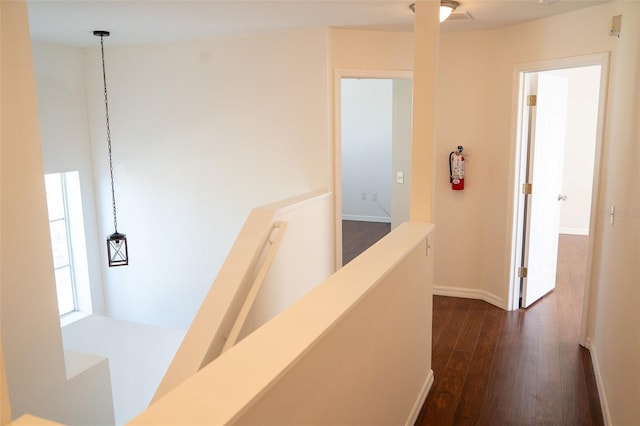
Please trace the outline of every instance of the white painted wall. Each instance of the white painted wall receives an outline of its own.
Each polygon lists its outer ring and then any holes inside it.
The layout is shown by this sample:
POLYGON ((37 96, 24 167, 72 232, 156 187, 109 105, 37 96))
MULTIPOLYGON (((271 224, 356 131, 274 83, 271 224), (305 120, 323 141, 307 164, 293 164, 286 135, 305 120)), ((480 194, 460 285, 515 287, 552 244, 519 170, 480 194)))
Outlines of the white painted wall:
POLYGON ((64 327, 62 332, 65 349, 100 355, 109 359, 111 386, 112 384, 115 423, 119 425, 124 424, 146 409, 184 335, 182 331, 120 321, 97 315, 92 315, 64 327))
POLYGON ((496 304, 506 307, 509 276, 512 201, 513 197, 513 170, 515 154, 515 125, 512 121, 513 114, 514 74, 514 65, 541 60, 614 50, 615 39, 597 28, 608 21, 610 10, 594 7, 580 11, 493 31, 446 33, 441 34, 437 119, 439 124, 436 153, 435 220, 438 225, 436 232, 439 249, 434 280, 436 287, 477 290, 496 304), (451 191, 448 177, 448 153, 458 145, 463 145, 469 154, 466 168, 465 191, 451 191), (575 28, 574 37, 564 37, 554 32, 560 28, 575 28), (539 42, 555 36, 562 42, 552 44, 539 42))
POLYGON ((101 256, 101 248, 104 243, 104 236, 98 233, 94 191, 93 170, 86 99, 83 50, 79 49, 38 43, 33 44, 33 55, 37 98, 44 173, 55 173, 73 171, 79 172, 87 260, 90 288, 90 304, 82 308, 89 313, 105 314, 102 281, 102 270, 106 257, 101 256))
POLYGON ((611 58, 602 162, 601 196, 596 205, 593 268, 588 274, 594 285, 592 305, 586 307, 593 352, 600 379, 601 393, 607 400, 606 410, 612 424, 634 424, 640 422, 640 406, 637 401, 640 378, 640 336, 635 325, 640 322, 639 274, 635 266, 640 248, 638 215, 631 214, 640 210, 637 186, 628 183, 637 181, 638 144, 638 65, 640 13, 638 2, 619 1, 492 31, 441 33, 438 94, 435 197, 434 206, 437 251, 434 282, 436 291, 454 291, 488 300, 500 306, 506 307, 509 287, 515 138, 514 106, 514 65, 523 63, 609 51, 611 58), (454 192, 448 188, 447 154, 459 143, 470 153, 464 192, 454 192), (625 30, 620 38, 609 36, 607 31, 611 17, 622 13, 625 30), (611 226, 605 212, 612 203, 631 213, 611 226))
POLYGON ((392 199, 391 203, 392 223, 392 229, 409 220, 411 177, 411 153, 412 131, 412 106, 413 84, 411 79, 393 79, 393 96, 392 131, 393 135, 392 150, 392 199), (397 172, 403 172, 403 184, 396 180, 397 172))
MULTIPOLYGON (((340 314, 340 319, 317 340, 236 420, 238 425, 297 425, 308 423, 319 425, 341 424, 396 425, 414 423, 433 380, 431 369, 431 325, 432 301, 431 288, 432 256, 426 257, 427 240, 411 241, 420 235, 420 228, 429 229, 431 225, 420 223, 406 223, 397 229, 397 235, 390 235, 374 248, 358 263, 348 265, 326 281, 297 307, 297 312, 313 312, 317 302, 323 300, 328 304, 322 310, 337 315, 339 305, 362 289, 371 275, 366 272, 373 270, 378 278, 370 291, 360 296, 352 308, 340 314), (407 249, 406 253, 398 257, 399 251, 407 249), (388 274, 379 272, 389 266, 388 274), (332 290, 338 290, 334 295, 328 294, 332 290), (322 291, 327 291, 323 297, 319 297, 322 291)), ((322 314, 315 314, 311 322, 322 321, 322 314)))
POLYGON ((344 220, 353 220, 375 222, 391 222, 391 173, 393 109, 393 81, 389 79, 356 79, 346 78, 342 80, 341 91, 342 193, 342 216, 344 220))
MULTIPOLYGON (((44 163, 46 171, 80 170, 89 249, 93 303, 98 309, 104 305, 101 275, 107 276, 106 301, 110 315, 147 323, 186 327, 194 313, 186 308, 197 309, 217 270, 215 256, 225 256, 238 231, 233 229, 255 203, 271 201, 274 194, 288 194, 291 188, 311 188, 327 178, 326 121, 326 57, 315 52, 324 41, 322 30, 209 42, 180 43, 176 45, 123 49, 113 54, 105 41, 120 230, 129 234, 132 265, 115 270, 105 269, 103 237, 113 231, 108 177, 100 64, 97 52, 38 43, 34 51, 44 163), (123 180, 118 171, 118 151, 131 154, 122 162, 137 168, 131 180, 123 180), (99 179, 97 190, 102 196, 98 212, 103 227, 97 232, 93 192, 93 166, 99 179), (196 65, 166 67, 165 58, 174 54, 196 65), (134 235, 124 228, 129 221, 125 214, 129 206, 137 218, 134 235), (130 138, 118 131, 123 125, 138 135, 148 132, 152 137, 130 138), (226 68, 208 60, 213 55, 226 58, 226 68), (147 66, 156 60, 155 79, 149 79, 147 66), (119 96, 118 87, 132 85, 136 89, 119 96), (135 200, 125 204, 119 200, 129 194, 135 200), (189 103, 194 114, 185 114, 184 104, 189 103), (158 253, 171 261, 158 262, 158 253), (164 118, 160 122, 154 114, 159 111, 164 118), (166 131, 181 138, 160 135, 166 131), (303 50, 308 57, 298 63, 303 50), (166 186, 161 191, 154 179, 166 186), (87 95, 93 87, 92 96, 87 104, 87 95), (118 81, 118 63, 123 77, 118 81), (144 108, 135 102, 150 102, 144 108), (137 189, 129 192, 127 182, 137 189), (118 52, 126 58, 118 62, 118 52), (280 93, 288 94, 283 102, 280 93), (90 133, 88 115, 93 126, 90 133)), ((66 347, 107 355, 111 360, 116 422, 121 424, 142 410, 150 400, 168 364, 166 352, 138 351, 140 339, 131 338, 138 325, 105 319, 101 323, 93 317, 64 330, 66 347), (127 359, 147 367, 133 373, 127 359), (91 336, 109 335, 101 344, 91 336), (138 377, 132 385, 131 376, 138 377)), ((162 334, 164 328, 147 328, 150 335, 162 334)), ((331 209, 325 212, 327 221, 333 216, 331 209)), ((289 299, 303 290, 289 292, 289 299)), ((324 238, 332 238, 331 232, 324 232, 324 238)))
POLYGON ((224 352, 304 295, 334 271, 333 254, 333 218, 334 200, 331 193, 315 192, 300 195, 252 209, 217 276, 160 384, 152 400, 157 400, 216 359, 224 352), (275 235, 283 238, 278 250, 248 313, 244 306, 248 296, 252 296, 254 283, 266 262, 266 253, 274 247, 268 242, 276 240, 275 235), (274 229, 275 222, 286 222, 286 227, 281 225, 275 234, 274 229), (236 328, 236 321, 242 328, 236 328), (244 315, 247 321, 242 323, 244 315), (299 255, 304 249, 304 256, 299 255))
POLYGON ((8 424, 11 420, 11 407, 9 395, 8 386, 6 375, 6 369, 4 359, 4 352, 2 348, 2 341, 0 337, 0 425, 8 424))
POLYGON ((391 222, 393 228, 409 219, 411 168, 412 90, 412 83, 411 79, 342 78, 341 97, 342 200, 342 218, 346 220, 356 220, 378 222, 391 222), (398 171, 403 172, 405 176, 404 183, 398 184, 395 178, 398 171))
POLYGON ((592 195, 592 181, 595 155, 600 79, 600 66, 591 66, 572 69, 549 71, 550 73, 567 77, 569 82, 568 89, 564 160, 562 188, 562 194, 567 195, 567 200, 561 203, 560 232, 567 234, 588 235, 592 195))
MULTIPOLYGON (((185 329, 195 314, 250 209, 255 206, 328 185, 327 29, 316 29, 207 41, 111 48, 107 39, 105 49, 110 105, 114 168, 119 230, 129 237, 130 266, 102 270, 107 312, 112 318, 185 329)), ((112 223, 104 131, 103 93, 98 48, 87 51, 85 67, 96 194, 102 236, 112 232, 112 223)))
POLYGON ((431 325, 432 305, 431 288, 432 256, 427 256, 427 239, 433 226, 425 223, 404 223, 365 253, 330 277, 298 301, 151 406, 130 424, 247 424, 251 425, 348 424, 386 425, 413 424, 433 380, 431 369, 431 325))
POLYGON ((620 1, 599 9, 607 16, 623 15, 624 33, 619 39, 612 37, 614 46, 611 55, 611 70, 606 114, 604 158, 602 166, 605 174, 600 182, 602 193, 596 210, 603 213, 612 204, 617 206, 619 215, 612 227, 606 214, 597 214, 595 240, 599 247, 594 256, 594 268, 589 272, 594 284, 594 295, 588 317, 590 326, 588 332, 600 387, 600 393, 605 399, 605 413, 611 425, 640 424, 640 405, 637 398, 640 393, 640 335, 637 325, 640 321, 640 271, 637 266, 640 250, 640 195, 638 186, 632 183, 640 181, 638 166, 640 159, 640 106, 638 102, 640 96, 640 3, 620 1))
POLYGON ((333 256, 334 240, 333 236, 334 224, 332 219, 334 206, 332 193, 312 193, 293 199, 298 201, 290 204, 278 203, 260 208, 275 210, 273 220, 287 223, 285 234, 272 265, 258 294, 241 333, 241 338, 251 333, 301 298, 334 272, 333 256), (304 256, 299 254, 303 248, 304 256))
MULTIPOLYGON (((434 221, 437 225, 434 237, 438 246, 434 274, 434 292, 441 291, 441 286, 491 292, 501 298, 506 289, 507 280, 500 281, 508 254, 505 225, 510 207, 502 200, 509 195, 508 175, 509 153, 509 131, 511 75, 503 83, 507 92, 501 99, 507 103, 501 112, 503 119, 490 121, 492 108, 479 102, 493 102, 494 75, 497 71, 492 49, 498 36, 490 31, 475 33, 442 33, 439 58, 438 97, 436 112, 437 132, 435 151, 434 202, 434 221), (465 191, 452 191, 449 179, 448 156, 459 145, 464 146, 466 152, 465 191), (501 140, 491 139, 491 129, 501 131, 501 140)), ((506 65, 501 68, 502 73, 511 72, 511 65, 506 65)))
MULTIPOLYGON (((507 296, 511 193, 512 133, 511 118, 514 64, 603 51, 611 52, 612 66, 608 104, 601 198, 597 209, 602 211, 611 204, 616 204, 623 213, 612 228, 604 214, 598 217, 595 239, 598 249, 594 255, 592 277, 596 285, 589 313, 593 352, 596 356, 604 392, 610 402, 609 412, 614 424, 638 423, 640 405, 632 401, 637 392, 640 337, 633 325, 639 322, 638 271, 635 266, 638 250, 638 201, 637 186, 628 184, 639 180, 636 166, 640 160, 636 141, 638 136, 637 69, 639 10, 634 2, 615 2, 608 4, 500 30, 465 33, 445 33, 441 34, 438 116, 439 126, 435 175, 435 215, 439 237, 436 279, 442 286, 453 286, 495 296, 492 300, 499 304, 505 302, 507 296), (467 189, 455 199, 449 189, 446 166, 446 155, 462 139, 470 151, 467 189), (610 16, 624 13, 624 31, 620 39, 608 36, 606 30, 610 16), (466 245, 454 247, 450 244, 463 236, 466 245), (618 163, 620 152, 628 154, 618 163)), ((345 30, 329 30, 331 67, 340 68, 383 69, 411 69, 413 65, 413 39, 411 35, 345 30)), ((176 160, 180 170, 190 170, 188 161, 177 152, 176 160)), ((146 152, 153 160, 158 156, 156 149, 170 150, 163 142, 146 152)), ((162 142, 181 133, 158 133, 156 140, 162 142)), ((421 110, 430 107, 422 105, 425 87, 416 88, 421 110)), ((430 188, 430 181, 421 178, 417 189, 430 188)), ((429 174, 429 156, 419 153, 428 165, 423 172, 429 174)), ((99 116, 95 125, 96 131, 104 131, 99 116)), ((123 81, 126 73, 121 63, 119 73, 123 81)), ((425 32, 421 21, 417 28, 420 35, 425 32)), ((177 69, 180 60, 167 65, 177 69)), ((129 113, 145 108, 126 108, 129 113)), ((100 85, 96 80, 93 85, 97 92, 100 85)), ((206 51, 200 59, 207 60, 206 51)), ((226 59, 234 55, 227 51, 226 59)), ((314 90, 303 85, 303 90, 314 90)))
POLYGON ((437 121, 436 113, 437 97, 437 89, 440 83, 438 72, 440 40, 439 6, 437 2, 429 1, 417 1, 415 10, 414 39, 415 37, 414 56, 413 121, 412 138, 412 183, 410 191, 410 217, 411 221, 434 222, 434 192, 435 180, 434 171, 437 128, 442 124, 437 121))
POLYGON ((1 333, 12 414, 15 418, 27 413, 55 420, 65 424, 113 424, 113 412, 107 362, 104 360, 71 377, 67 377, 58 314, 44 186, 42 155, 38 124, 35 83, 26 2, 0 2, 1 76, 0 90, 2 102, 0 140, 0 217, 2 233, 0 241, 0 275, 1 333))
POLYGON ((409 71, 413 70, 413 61, 414 35, 409 32, 398 32, 368 31, 332 28, 329 33, 330 39, 330 64, 333 69, 352 70, 402 70, 409 71))
MULTIPOLYGON (((340 87, 339 79, 334 77, 340 74, 351 76, 354 71, 356 76, 363 70, 374 70, 374 76, 378 77, 385 73, 393 73, 392 77, 396 78, 400 74, 410 74, 413 67, 413 55, 414 39, 412 33, 372 31, 363 31, 331 28, 329 34, 329 47, 330 65, 334 72, 333 84, 330 88, 330 96, 331 104, 339 110, 341 99, 337 94, 340 87)), ((332 178, 331 185, 336 196, 336 205, 335 220, 338 225, 336 229, 336 255, 335 264, 342 265, 342 234, 341 229, 342 212, 341 143, 336 124, 337 118, 331 122, 333 139, 331 146, 331 151, 334 156, 334 168, 332 168, 332 178)))
MULTIPOLYGON (((349 71, 357 73, 358 71, 378 73, 393 72, 410 72, 413 68, 413 58, 414 38, 412 33, 374 31, 366 31, 331 28, 330 33, 330 66, 335 70, 349 71)), ((394 109, 394 117, 399 117, 403 124, 393 129, 402 131, 404 124, 407 120, 405 112, 399 112, 396 116, 394 109)), ((402 89, 397 90, 393 92, 411 103, 411 97, 407 98, 402 89)), ((342 199, 341 192, 343 188, 335 188, 336 194, 342 199)), ((404 217, 402 208, 396 208, 400 217, 404 217)), ((342 170, 340 157, 335 165, 342 170)), ((405 179, 408 183, 411 178, 410 173, 405 175, 405 179)), ((407 135, 393 135, 401 140, 407 135)), ((402 108, 407 108, 406 104, 402 100, 402 108)), ((393 150, 392 155, 396 157, 397 152, 393 150)), ((396 215, 396 211, 392 209, 392 216, 396 215)), ((409 186, 407 183, 404 189, 409 190, 409 186)), ((335 94, 335 88, 332 88, 332 95, 335 94)), ((394 182, 395 173, 390 179, 394 182)), ((403 147, 402 141, 397 147, 403 147)), ((332 102, 336 102, 333 95, 332 102)))

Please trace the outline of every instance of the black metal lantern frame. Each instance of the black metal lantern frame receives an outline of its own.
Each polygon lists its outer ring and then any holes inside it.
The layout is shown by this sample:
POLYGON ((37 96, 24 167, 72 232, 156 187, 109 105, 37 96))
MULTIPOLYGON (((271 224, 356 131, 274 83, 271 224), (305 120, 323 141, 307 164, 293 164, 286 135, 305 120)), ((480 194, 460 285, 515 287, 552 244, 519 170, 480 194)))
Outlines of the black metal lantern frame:
POLYGON ((110 235, 107 239, 107 247, 109 263, 109 267, 120 266, 128 265, 128 251, 127 244, 126 235, 117 232, 110 235))
POLYGON ((103 38, 110 35, 109 31, 97 30, 92 33, 100 38, 102 65, 102 69, 104 88, 104 98, 106 122, 107 139, 109 162, 112 201, 114 225, 114 233, 107 237, 107 250, 109 267, 128 265, 128 249, 126 235, 118 232, 114 181, 113 172, 112 151, 109 116, 107 84, 106 77, 104 49, 103 38))

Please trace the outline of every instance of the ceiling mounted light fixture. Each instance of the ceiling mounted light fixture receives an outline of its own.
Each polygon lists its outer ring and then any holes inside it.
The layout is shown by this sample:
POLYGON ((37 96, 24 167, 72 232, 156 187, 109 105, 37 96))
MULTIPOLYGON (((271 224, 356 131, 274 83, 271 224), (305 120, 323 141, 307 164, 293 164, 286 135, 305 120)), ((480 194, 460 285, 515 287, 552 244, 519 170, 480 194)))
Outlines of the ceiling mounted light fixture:
POLYGON ((452 0, 441 0, 440 5, 440 13, 439 11, 440 17, 439 16, 440 22, 441 22, 445 21, 451 14, 459 5, 460 4, 456 1, 452 0))
POLYGON ((101 54, 102 62, 102 72, 104 87, 104 100, 106 120, 106 130, 109 164, 114 228, 114 233, 107 237, 107 246, 108 262, 109 267, 128 265, 128 251, 126 235, 118 232, 117 225, 116 204, 113 172, 112 151, 109 115, 107 87, 103 38, 110 35, 109 31, 97 30, 93 32, 94 36, 100 37, 101 54))
MULTIPOLYGON (((459 2, 452 0, 441 0, 440 5, 439 20, 441 23, 447 19, 451 14, 460 4, 459 2)), ((411 10, 415 12, 415 2, 410 5, 411 10)))

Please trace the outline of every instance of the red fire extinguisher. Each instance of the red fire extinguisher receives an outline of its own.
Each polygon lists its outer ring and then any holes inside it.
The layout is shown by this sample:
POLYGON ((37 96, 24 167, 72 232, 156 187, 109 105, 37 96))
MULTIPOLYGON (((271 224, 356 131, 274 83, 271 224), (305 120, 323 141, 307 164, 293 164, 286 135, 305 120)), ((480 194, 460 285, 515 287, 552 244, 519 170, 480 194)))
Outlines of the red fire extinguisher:
POLYGON ((463 148, 462 146, 458 146, 456 151, 452 151, 449 156, 450 182, 452 185, 452 190, 464 190, 464 177, 465 165, 464 161, 463 148))

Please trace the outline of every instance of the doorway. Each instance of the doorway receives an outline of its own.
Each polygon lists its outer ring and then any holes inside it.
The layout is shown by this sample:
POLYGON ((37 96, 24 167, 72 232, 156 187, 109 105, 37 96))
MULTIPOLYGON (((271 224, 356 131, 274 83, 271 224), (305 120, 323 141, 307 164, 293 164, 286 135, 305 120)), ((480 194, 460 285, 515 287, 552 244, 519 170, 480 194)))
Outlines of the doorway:
MULTIPOLYGON (((607 55, 591 55, 586 57, 568 59, 538 64, 519 70, 520 100, 515 182, 512 266, 511 309, 530 306, 555 288, 559 235, 576 235, 587 238, 593 229, 599 174, 607 59, 607 55)), ((588 302, 591 287, 586 273, 584 303, 588 302)), ((588 260, 593 248, 589 241, 587 253, 588 260)), ((585 262, 587 271, 591 268, 589 262, 585 262)))
POLYGON ((401 71, 336 71, 335 140, 336 250, 336 265, 341 266, 355 257, 399 224, 407 220, 409 212, 412 100, 412 73, 401 71))

